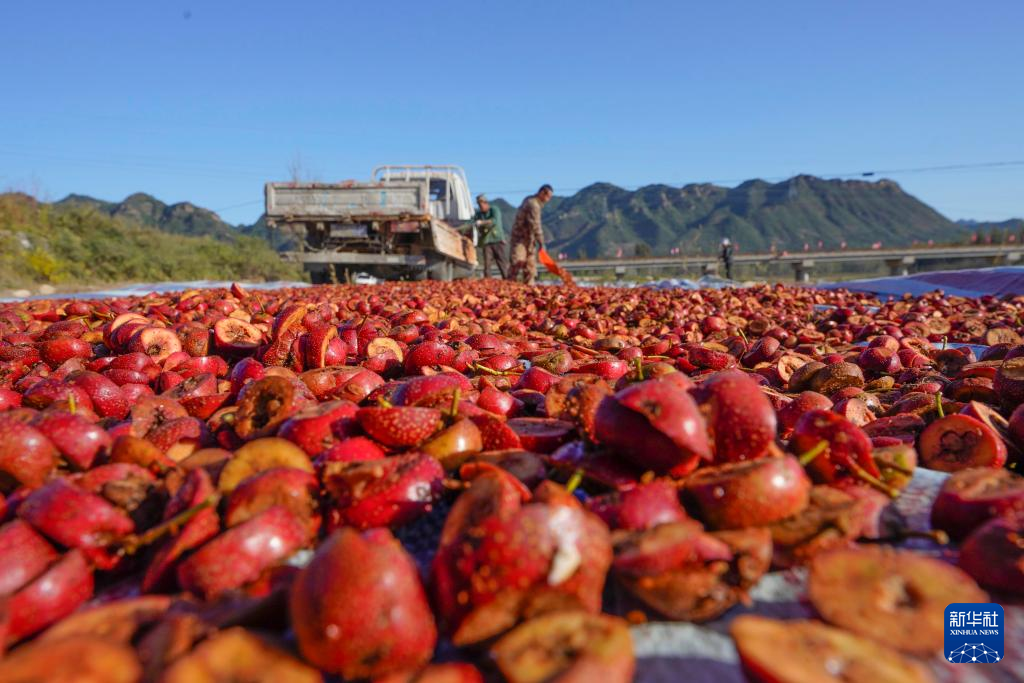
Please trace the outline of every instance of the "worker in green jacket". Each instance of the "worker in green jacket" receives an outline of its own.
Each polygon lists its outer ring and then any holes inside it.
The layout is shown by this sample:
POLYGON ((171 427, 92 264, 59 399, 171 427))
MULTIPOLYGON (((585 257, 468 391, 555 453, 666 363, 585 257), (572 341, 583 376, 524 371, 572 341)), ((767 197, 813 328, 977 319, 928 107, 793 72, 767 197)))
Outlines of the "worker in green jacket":
POLYGON ((473 215, 473 225, 476 229, 478 234, 478 243, 481 247, 483 258, 483 277, 490 277, 490 261, 493 260, 502 279, 506 278, 507 266, 507 245, 502 223, 501 211, 495 206, 491 206, 485 195, 481 194, 477 196, 478 208, 473 215))

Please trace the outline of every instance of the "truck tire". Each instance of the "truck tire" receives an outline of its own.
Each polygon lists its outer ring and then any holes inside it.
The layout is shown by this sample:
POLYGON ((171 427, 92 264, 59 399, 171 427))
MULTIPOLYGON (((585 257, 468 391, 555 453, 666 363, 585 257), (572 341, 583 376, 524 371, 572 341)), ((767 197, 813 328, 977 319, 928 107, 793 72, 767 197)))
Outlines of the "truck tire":
POLYGON ((452 280, 453 272, 453 264, 447 260, 441 260, 428 267, 427 272, 427 277, 432 280, 448 282, 452 280))

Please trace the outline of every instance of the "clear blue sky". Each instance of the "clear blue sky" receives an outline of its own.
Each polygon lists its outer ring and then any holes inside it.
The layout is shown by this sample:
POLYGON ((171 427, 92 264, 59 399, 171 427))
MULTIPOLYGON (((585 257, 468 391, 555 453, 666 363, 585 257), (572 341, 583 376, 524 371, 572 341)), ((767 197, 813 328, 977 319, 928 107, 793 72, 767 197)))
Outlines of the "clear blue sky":
MULTIPOLYGON (((0 14, 0 188, 29 190, 52 200, 74 191, 114 200, 141 189, 169 202, 187 200, 219 211, 229 222, 248 222, 260 215, 263 181, 286 178, 295 158, 318 181, 364 178, 377 163, 459 163, 467 169, 473 190, 515 197, 547 180, 562 194, 599 180, 630 187, 657 182, 673 184, 711 180, 733 185, 744 179, 1024 160, 1024 1, 1002 1, 610 2, 418 2, 149 1, 39 2, 6 3, 0 14)), ((1024 215, 1024 165, 988 169, 893 174, 904 187, 954 218, 997 219, 1024 215)))

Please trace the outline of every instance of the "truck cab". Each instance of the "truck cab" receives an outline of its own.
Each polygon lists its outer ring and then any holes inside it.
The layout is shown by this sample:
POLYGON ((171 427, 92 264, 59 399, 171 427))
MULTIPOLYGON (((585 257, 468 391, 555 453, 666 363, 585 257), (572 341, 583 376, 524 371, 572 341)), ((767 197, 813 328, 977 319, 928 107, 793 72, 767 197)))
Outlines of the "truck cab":
POLYGON ((427 183, 429 196, 429 207, 431 216, 452 226, 464 224, 472 218, 474 211, 471 197, 464 171, 459 166, 379 166, 374 169, 372 177, 381 184, 427 183))

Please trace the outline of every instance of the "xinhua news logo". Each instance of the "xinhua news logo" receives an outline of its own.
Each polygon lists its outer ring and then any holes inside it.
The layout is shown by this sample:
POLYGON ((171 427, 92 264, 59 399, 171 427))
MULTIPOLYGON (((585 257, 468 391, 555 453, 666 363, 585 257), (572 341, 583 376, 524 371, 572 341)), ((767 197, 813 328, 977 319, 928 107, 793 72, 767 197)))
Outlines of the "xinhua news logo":
POLYGON ((999 663, 1004 655, 1004 611, 1001 605, 993 603, 952 603, 945 608, 945 658, 952 663, 983 664, 999 663))

